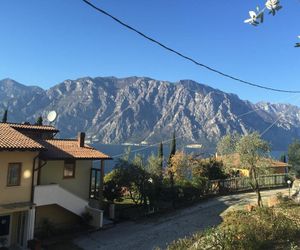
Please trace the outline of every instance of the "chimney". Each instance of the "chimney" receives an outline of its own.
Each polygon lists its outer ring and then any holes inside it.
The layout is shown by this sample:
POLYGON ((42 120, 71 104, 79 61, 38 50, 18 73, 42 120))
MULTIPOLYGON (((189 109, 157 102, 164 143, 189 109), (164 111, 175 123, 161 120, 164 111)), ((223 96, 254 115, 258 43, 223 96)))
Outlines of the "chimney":
POLYGON ((84 147, 85 135, 85 133, 83 132, 79 132, 78 135, 78 146, 80 147, 84 147))

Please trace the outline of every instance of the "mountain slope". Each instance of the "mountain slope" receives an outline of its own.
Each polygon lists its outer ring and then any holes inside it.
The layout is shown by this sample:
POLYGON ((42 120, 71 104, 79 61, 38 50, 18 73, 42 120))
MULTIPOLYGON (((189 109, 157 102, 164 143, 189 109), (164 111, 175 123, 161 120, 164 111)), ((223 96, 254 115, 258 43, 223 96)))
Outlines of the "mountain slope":
POLYGON ((208 148, 213 148, 220 137, 229 132, 247 133, 247 131, 263 131, 276 121, 279 121, 263 136, 272 143, 273 148, 279 150, 285 149, 292 140, 300 136, 300 108, 286 104, 272 104, 263 102, 256 104, 241 100, 236 95, 223 92, 190 80, 183 80, 176 83, 172 83, 165 81, 159 81, 143 77, 132 77, 119 79, 114 77, 100 77, 94 78, 87 77, 75 80, 67 80, 47 90, 36 87, 28 87, 9 79, 0 80, 0 110, 9 107, 9 120, 16 122, 28 121, 32 122, 40 115, 45 116, 51 110, 56 110, 59 115, 55 125, 59 128, 62 136, 74 137, 78 131, 87 131, 87 137, 94 141, 105 143, 139 143, 143 141, 150 143, 158 142, 170 138, 174 130, 182 143, 198 143, 203 144, 208 148))

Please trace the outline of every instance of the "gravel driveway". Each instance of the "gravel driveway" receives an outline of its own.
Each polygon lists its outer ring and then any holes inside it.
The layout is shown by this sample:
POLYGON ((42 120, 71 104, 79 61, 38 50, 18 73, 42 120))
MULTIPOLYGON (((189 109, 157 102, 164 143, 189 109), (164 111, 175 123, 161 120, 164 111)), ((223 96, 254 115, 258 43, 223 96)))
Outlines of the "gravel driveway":
MULTIPOLYGON (((179 238, 191 235, 195 232, 211 227, 218 224, 222 221, 221 214, 231 206, 236 205, 241 205, 255 202, 256 196, 254 193, 244 193, 214 198, 191 207, 176 211, 174 213, 155 219, 150 219, 140 222, 127 222, 118 224, 113 228, 88 234, 73 241, 74 243, 80 247, 87 250, 105 249, 110 250, 151 250, 157 247, 165 248, 167 244, 179 238)), ((279 192, 287 194, 287 189, 278 189, 276 190, 263 191, 261 196, 265 199, 279 192)))

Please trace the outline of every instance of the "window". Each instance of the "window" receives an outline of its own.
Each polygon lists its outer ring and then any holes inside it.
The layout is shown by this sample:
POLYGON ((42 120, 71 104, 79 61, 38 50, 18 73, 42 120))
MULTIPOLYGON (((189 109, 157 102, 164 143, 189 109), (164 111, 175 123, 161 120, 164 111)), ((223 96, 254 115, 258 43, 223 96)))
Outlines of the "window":
POLYGON ((4 216, 0 216, 0 236, 4 236, 9 235, 10 220, 10 216, 8 215, 4 216))
POLYGON ((19 186, 21 181, 21 172, 22 164, 20 163, 9 163, 8 168, 7 182, 7 186, 19 186))
POLYGON ((64 178, 74 178, 75 176, 75 161, 73 160, 66 160, 64 164, 64 168, 63 175, 64 178))

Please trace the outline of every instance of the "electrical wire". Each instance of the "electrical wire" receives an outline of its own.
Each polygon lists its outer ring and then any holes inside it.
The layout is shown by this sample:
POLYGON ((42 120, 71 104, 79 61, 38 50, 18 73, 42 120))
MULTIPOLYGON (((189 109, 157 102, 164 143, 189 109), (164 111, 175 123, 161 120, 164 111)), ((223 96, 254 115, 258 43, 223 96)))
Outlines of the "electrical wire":
POLYGON ((104 10, 91 3, 90 1, 86 0, 81 0, 85 3, 94 9, 103 14, 109 17, 121 25, 134 32, 153 43, 154 43, 166 50, 175 54, 182 58, 191 62, 210 71, 230 79, 250 86, 255 87, 266 90, 271 91, 286 93, 300 93, 300 90, 290 90, 280 89, 269 87, 263 85, 248 81, 242 79, 228 74, 199 62, 191 57, 188 56, 170 47, 151 37, 131 26, 127 24, 123 21, 104 10))
MULTIPOLYGON (((283 114, 280 114, 276 120, 261 133, 260 136, 262 136, 266 134, 273 126, 275 126, 276 123, 279 122, 280 119, 283 118, 283 114)), ((293 106, 292 104, 288 109, 288 112, 293 106)), ((297 103, 299 102, 300 98, 297 98, 296 104, 297 103)))

